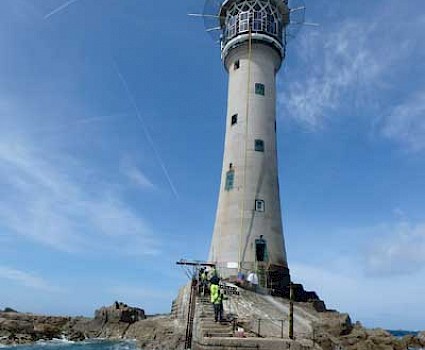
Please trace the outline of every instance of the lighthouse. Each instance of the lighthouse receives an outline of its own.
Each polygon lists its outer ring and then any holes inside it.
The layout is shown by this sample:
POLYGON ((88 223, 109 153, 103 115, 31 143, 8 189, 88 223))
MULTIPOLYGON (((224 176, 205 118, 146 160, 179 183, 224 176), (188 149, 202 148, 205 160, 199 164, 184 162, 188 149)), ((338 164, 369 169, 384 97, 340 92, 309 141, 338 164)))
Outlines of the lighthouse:
POLYGON ((285 57, 286 33, 290 12, 287 0, 226 0, 221 5, 218 13, 222 60, 228 75, 228 92, 225 141, 221 179, 214 229, 209 254, 209 261, 215 263, 223 277, 231 279, 255 272, 262 286, 273 290, 279 293, 284 291, 290 280, 282 223, 279 187, 277 146, 276 141, 276 76, 285 57))

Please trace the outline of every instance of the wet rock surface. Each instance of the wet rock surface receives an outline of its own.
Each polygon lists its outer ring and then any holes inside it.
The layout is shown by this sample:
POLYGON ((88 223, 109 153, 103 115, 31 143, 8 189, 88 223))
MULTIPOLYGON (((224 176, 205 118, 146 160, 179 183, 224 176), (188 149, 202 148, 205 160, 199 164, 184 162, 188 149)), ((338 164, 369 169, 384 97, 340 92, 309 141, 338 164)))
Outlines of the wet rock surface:
POLYGON ((132 339, 136 339, 139 346, 145 350, 162 349, 168 349, 179 350, 184 348, 185 336, 185 326, 184 322, 174 319, 174 320, 167 316, 159 316, 140 321, 131 325, 126 333, 126 338, 132 339))
POLYGON ((0 311, 0 344, 11 345, 29 344, 39 340, 47 340, 63 338, 73 341, 80 341, 97 338, 118 339, 136 339, 139 346, 146 350, 155 349, 183 349, 185 329, 182 322, 169 316, 159 316, 147 318, 143 309, 126 305, 115 301, 111 306, 101 308, 95 311, 94 318, 80 317, 66 317, 44 316, 27 313, 8 312, 0 311))
POLYGON ((360 323, 356 323, 349 333, 338 336, 332 336, 331 334, 323 332, 324 331, 319 329, 315 337, 315 343, 319 345, 324 350, 333 350, 336 348, 347 350, 390 350, 423 349, 425 346, 425 339, 421 339, 420 334, 416 336, 411 335, 400 338, 395 337, 385 330, 381 329, 365 329, 360 323))
POLYGON ((42 339, 47 339, 45 340, 61 337, 63 327, 71 320, 67 317, 39 316, 31 314, 11 312, 0 312, 0 343, 7 344, 27 344, 42 339))

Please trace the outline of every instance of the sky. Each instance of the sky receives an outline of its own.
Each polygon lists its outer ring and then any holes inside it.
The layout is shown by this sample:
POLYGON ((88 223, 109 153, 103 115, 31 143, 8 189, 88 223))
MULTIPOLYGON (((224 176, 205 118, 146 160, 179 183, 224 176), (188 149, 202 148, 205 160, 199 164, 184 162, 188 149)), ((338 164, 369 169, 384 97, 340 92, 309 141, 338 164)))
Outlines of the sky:
MULTIPOLYGON (((173 298, 188 279, 175 262, 180 259, 207 259, 217 203, 224 141, 227 88, 227 76, 220 59, 219 45, 205 32, 202 19, 186 16, 191 12, 203 12, 203 2, 198 0, 151 2, 133 0, 1 0, 0 11, 0 306, 36 313, 79 315, 92 315, 95 309, 118 300, 144 308, 148 314, 168 312, 173 298)), ((288 44, 286 59, 278 75, 278 106, 277 125, 282 211, 289 267, 294 281, 303 283, 306 289, 317 291, 328 307, 346 312, 366 326, 414 330, 425 329, 425 150, 425 43, 425 3, 420 0, 316 0, 307 2, 306 21, 319 23, 320 27, 304 26, 288 44)))

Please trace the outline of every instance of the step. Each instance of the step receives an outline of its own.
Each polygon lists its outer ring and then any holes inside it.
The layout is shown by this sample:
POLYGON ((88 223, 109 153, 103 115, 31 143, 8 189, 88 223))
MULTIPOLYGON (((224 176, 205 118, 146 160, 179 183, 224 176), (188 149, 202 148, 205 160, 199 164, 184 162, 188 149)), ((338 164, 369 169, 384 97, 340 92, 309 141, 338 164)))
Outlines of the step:
POLYGON ((233 327, 233 324, 224 322, 215 322, 215 320, 213 319, 205 319, 200 322, 204 327, 207 326, 217 326, 217 325, 221 327, 233 327))
POLYGON ((206 328, 208 329, 201 328, 201 332, 204 334, 209 334, 224 333, 232 334, 235 332, 231 329, 227 329, 211 328, 206 328))
POLYGON ((204 321, 199 323, 204 327, 213 326, 219 326, 223 328, 230 328, 234 326, 231 324, 216 322, 214 321, 216 320, 207 320, 209 321, 204 321))
POLYGON ((200 329, 204 332, 228 332, 233 333, 233 328, 229 328, 213 327, 202 327, 201 325, 200 329))
POLYGON ((233 333, 228 332, 224 333, 214 332, 204 332, 204 337, 217 338, 217 337, 224 338, 233 337, 233 333))
POLYGON ((208 328, 212 328, 229 329, 233 329, 233 326, 231 325, 223 325, 219 323, 211 322, 213 323, 200 323, 201 327, 206 329, 208 328))

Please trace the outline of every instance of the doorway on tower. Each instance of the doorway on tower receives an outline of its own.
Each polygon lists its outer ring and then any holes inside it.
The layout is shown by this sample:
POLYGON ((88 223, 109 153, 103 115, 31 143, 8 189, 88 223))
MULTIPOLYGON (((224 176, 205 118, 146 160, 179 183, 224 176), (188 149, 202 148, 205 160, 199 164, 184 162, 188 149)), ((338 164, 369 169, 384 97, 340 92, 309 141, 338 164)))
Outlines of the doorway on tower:
POLYGON ((267 247, 267 243, 265 239, 263 237, 261 234, 259 238, 255 240, 255 251, 256 261, 259 262, 264 262, 268 260, 267 247))
POLYGON ((258 278, 259 286, 263 288, 268 288, 269 286, 268 269, 269 261, 267 247, 267 242, 261 234, 255 241, 255 270, 257 274, 258 278))

